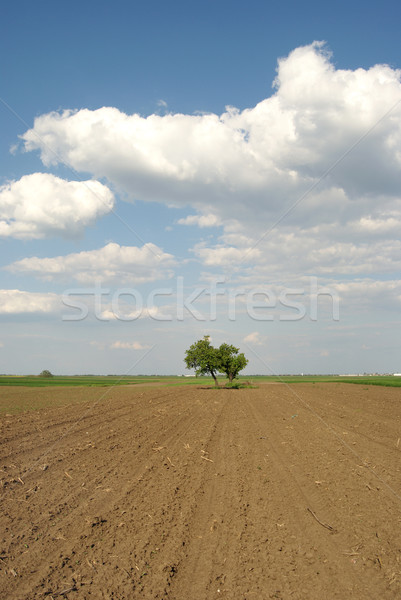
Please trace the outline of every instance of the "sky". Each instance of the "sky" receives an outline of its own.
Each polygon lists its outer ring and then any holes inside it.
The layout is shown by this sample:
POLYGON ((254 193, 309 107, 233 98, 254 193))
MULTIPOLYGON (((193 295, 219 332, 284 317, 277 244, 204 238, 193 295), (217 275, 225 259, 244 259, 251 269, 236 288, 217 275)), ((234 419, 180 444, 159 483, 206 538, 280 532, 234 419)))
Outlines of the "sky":
POLYGON ((2 3, 0 57, 0 374, 37 374, 46 368, 56 374, 185 374, 184 350, 207 334, 215 346, 226 342, 239 348, 250 360, 244 374, 401 372, 400 336, 401 278, 401 49, 399 39, 400 5, 396 2, 316 2, 220 1, 79 2, 60 3, 16 1, 2 3))

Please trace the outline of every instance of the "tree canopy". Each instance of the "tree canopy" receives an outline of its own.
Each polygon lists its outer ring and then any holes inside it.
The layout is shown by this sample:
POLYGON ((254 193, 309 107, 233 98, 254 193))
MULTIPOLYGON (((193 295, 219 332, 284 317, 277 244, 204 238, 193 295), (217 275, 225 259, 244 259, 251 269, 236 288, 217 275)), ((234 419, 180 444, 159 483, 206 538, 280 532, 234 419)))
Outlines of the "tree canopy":
POLYGON ((209 336, 204 336, 204 338, 191 345, 189 349, 186 352, 186 356, 184 360, 188 369, 194 368, 196 375, 206 375, 210 374, 213 378, 216 386, 218 384, 216 374, 218 371, 218 358, 216 349, 211 345, 209 336))
POLYGON ((45 378, 49 378, 53 377, 52 373, 48 370, 43 370, 39 375, 39 377, 45 378))
POLYGON ((221 344, 219 348, 215 348, 211 345, 209 336, 204 336, 204 338, 191 345, 186 352, 185 362, 187 367, 195 369, 196 375, 206 375, 210 374, 213 378, 216 386, 218 384, 216 374, 219 372, 226 375, 230 383, 237 377, 239 372, 246 366, 248 362, 243 353, 239 353, 239 349, 226 343, 221 344))
POLYGON ((223 342, 217 350, 218 356, 218 370, 223 373, 225 373, 228 378, 230 383, 237 377, 239 372, 244 369, 248 362, 243 353, 238 354, 240 349, 223 342))

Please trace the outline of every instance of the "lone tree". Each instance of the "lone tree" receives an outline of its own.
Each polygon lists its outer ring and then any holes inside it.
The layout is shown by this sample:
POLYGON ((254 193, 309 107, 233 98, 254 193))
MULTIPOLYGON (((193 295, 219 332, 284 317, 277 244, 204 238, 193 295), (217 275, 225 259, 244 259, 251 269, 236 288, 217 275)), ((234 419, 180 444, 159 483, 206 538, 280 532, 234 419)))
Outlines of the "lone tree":
POLYGON ((217 371, 223 373, 228 377, 230 383, 237 377, 239 372, 246 366, 248 362, 243 353, 239 354, 239 349, 231 345, 224 343, 217 349, 211 345, 209 336, 204 336, 204 338, 193 344, 186 352, 186 356, 184 360, 188 369, 194 368, 197 376, 210 374, 213 378, 216 386, 218 386, 216 375, 217 371))
POLYGON ((39 375, 39 377, 45 378, 49 378, 53 377, 52 373, 48 370, 43 370, 39 375))
POLYGON ((224 343, 217 349, 218 357, 218 370, 223 373, 225 373, 228 378, 230 383, 232 383, 233 379, 237 378, 239 372, 244 369, 248 362, 243 353, 239 353, 239 348, 224 343))
POLYGON ((186 356, 184 360, 188 369, 194 368, 196 375, 206 375, 210 374, 213 378, 216 386, 218 386, 216 375, 218 369, 219 361, 217 351, 210 343, 210 336, 204 336, 204 338, 191 345, 189 349, 186 352, 186 356))

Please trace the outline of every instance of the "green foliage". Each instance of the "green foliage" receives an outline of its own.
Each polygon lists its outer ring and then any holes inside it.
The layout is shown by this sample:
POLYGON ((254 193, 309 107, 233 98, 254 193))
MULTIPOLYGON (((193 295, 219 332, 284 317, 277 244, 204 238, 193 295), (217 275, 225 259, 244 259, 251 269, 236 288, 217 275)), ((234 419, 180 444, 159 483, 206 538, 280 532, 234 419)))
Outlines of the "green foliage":
POLYGON ((39 377, 44 378, 49 378, 53 377, 52 373, 48 370, 43 370, 39 375, 39 377))
POLYGON ((193 344, 186 352, 186 356, 184 360, 188 369, 194 368, 197 376, 210 374, 214 379, 216 386, 218 385, 216 375, 217 372, 223 373, 228 377, 230 384, 237 377, 239 372, 246 366, 248 362, 243 353, 239 354, 239 349, 231 345, 224 343, 217 349, 211 345, 209 336, 204 336, 204 338, 193 344))
POLYGON ((218 370, 223 373, 225 373, 228 378, 230 383, 237 377, 239 372, 244 369, 248 362, 243 353, 239 354, 239 348, 223 343, 217 351, 218 357, 218 370))
POLYGON ((253 385, 247 381, 243 382, 242 382, 238 379, 235 380, 227 383, 225 386, 226 389, 256 389, 258 386, 253 385))
POLYGON ((186 355, 184 361, 188 369, 195 369, 196 376, 203 375, 210 375, 213 377, 216 387, 218 384, 216 374, 218 370, 219 361, 216 349, 210 344, 210 336, 204 336, 204 338, 193 344, 190 347, 186 352, 186 355))

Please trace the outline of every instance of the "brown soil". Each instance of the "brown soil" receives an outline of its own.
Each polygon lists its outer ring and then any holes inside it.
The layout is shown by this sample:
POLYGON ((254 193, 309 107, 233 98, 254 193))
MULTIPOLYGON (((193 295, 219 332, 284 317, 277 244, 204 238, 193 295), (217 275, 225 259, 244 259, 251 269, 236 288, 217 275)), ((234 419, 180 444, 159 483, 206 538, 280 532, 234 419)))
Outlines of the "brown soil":
POLYGON ((203 390, 190 387, 139 389, 134 388, 41 390, 40 394, 72 396, 83 393, 88 402, 0 418, 0 470, 0 599, 118 599, 165 600, 342 599, 399 599, 401 595, 401 390, 345 384, 300 384, 267 386, 249 390, 203 390))

